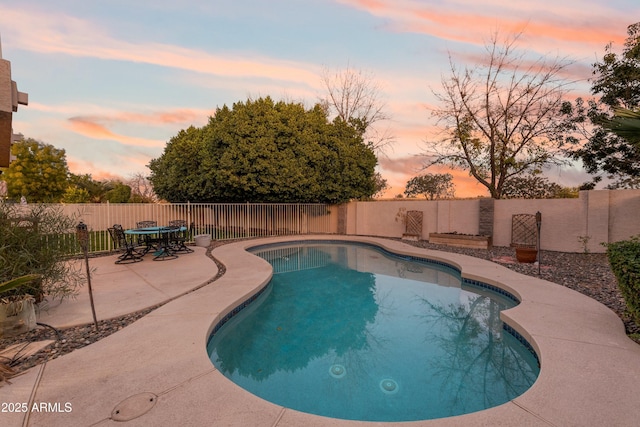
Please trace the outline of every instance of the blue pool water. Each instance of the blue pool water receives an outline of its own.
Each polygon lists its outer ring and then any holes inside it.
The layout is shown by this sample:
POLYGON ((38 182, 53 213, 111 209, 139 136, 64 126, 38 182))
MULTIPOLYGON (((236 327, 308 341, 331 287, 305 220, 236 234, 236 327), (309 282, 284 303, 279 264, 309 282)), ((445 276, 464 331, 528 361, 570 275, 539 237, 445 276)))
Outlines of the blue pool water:
POLYGON ((513 300, 482 288, 461 283, 460 273, 451 268, 417 260, 406 260, 370 246, 339 243, 297 243, 293 245, 257 248, 254 253, 273 264, 274 277, 260 296, 216 330, 207 344, 210 358, 219 371, 239 386, 273 403, 305 412, 336 418, 371 421, 407 421, 439 418, 478 411, 505 403, 526 391, 536 381, 539 371, 537 358, 523 343, 504 329, 498 313, 517 304, 513 300))

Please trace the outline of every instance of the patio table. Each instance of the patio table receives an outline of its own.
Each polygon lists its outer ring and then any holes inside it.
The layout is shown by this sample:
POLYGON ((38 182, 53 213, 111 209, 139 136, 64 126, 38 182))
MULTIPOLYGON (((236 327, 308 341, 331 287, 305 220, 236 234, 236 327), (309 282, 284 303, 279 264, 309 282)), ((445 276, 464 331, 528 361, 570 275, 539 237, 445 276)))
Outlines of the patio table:
MULTIPOLYGON (((159 245, 154 253, 154 257, 153 260, 161 260, 174 259, 178 257, 171 248, 169 242, 169 235, 173 232, 181 232, 186 230, 187 227, 157 226, 155 227, 150 227, 131 229, 126 230, 124 234, 135 236, 143 235, 150 238, 153 236, 157 236, 157 240, 159 245)), ((150 250, 152 246, 148 242, 146 251, 150 250)))

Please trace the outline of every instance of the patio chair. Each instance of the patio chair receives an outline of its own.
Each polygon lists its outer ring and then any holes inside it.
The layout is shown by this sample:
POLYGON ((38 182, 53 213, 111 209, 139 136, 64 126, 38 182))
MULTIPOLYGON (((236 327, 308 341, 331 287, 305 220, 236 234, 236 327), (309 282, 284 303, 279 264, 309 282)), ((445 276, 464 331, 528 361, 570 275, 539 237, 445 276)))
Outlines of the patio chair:
POLYGON ((175 228, 175 231, 172 231, 169 236, 169 243, 173 252, 181 252, 190 253, 195 251, 184 244, 189 238, 189 229, 187 228, 187 224, 185 220, 170 220, 169 223, 169 227, 175 228), (183 226, 185 229, 181 231, 180 230, 183 226))
MULTIPOLYGON (((152 250, 158 250, 161 239, 159 235, 157 238, 155 238, 149 235, 139 235, 137 241, 138 245, 144 245, 145 247, 144 254, 152 250)), ((142 221, 136 222, 136 228, 140 229, 141 228, 157 227, 157 221, 149 220, 142 221)))
POLYGON ((136 223, 136 228, 141 228, 156 227, 157 225, 157 221, 150 220, 146 220, 144 221, 140 221, 136 223))
POLYGON ((115 249, 122 252, 115 263, 118 264, 135 263, 143 260, 141 253, 137 251, 135 244, 127 239, 122 226, 118 224, 114 224, 113 228, 108 228, 108 231, 113 241, 115 249))

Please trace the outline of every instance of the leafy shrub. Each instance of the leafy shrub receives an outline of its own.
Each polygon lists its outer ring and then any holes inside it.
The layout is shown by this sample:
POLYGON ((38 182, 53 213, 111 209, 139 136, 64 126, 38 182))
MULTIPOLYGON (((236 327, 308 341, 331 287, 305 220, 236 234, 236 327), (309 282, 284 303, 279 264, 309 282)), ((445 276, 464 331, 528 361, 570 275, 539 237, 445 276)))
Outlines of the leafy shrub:
POLYGON ((68 236, 74 229, 74 219, 63 214, 61 208, 55 205, 31 205, 25 206, 0 202, 0 284, 22 276, 34 274, 40 276, 41 280, 32 281, 31 284, 19 287, 8 292, 9 295, 19 295, 30 294, 41 300, 46 294, 58 299, 75 294, 77 288, 82 282, 82 277, 79 269, 67 261, 70 250, 69 245, 76 243, 61 239, 61 236, 68 236))
POLYGON ((619 288, 626 302, 628 310, 638 324, 640 321, 640 239, 637 235, 630 240, 612 243, 607 245, 607 254, 609 262, 617 280, 619 288))

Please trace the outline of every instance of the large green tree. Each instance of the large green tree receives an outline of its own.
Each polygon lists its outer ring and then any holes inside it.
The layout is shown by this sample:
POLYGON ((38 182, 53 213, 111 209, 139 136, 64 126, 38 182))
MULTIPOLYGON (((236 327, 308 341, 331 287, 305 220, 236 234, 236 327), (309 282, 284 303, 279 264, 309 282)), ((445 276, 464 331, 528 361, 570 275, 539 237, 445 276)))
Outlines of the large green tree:
POLYGON ((460 69, 450 60, 450 75, 442 79, 442 91, 435 93, 441 105, 433 111, 445 138, 427 142, 425 153, 430 160, 426 166, 441 164, 465 170, 487 189, 493 198, 500 199, 505 183, 510 178, 540 170, 546 166, 566 163, 561 147, 565 140, 567 127, 566 120, 561 114, 568 85, 562 76, 570 62, 561 58, 529 60, 517 48, 517 36, 501 41, 496 33, 486 47, 486 54, 477 66, 460 69))
POLYGON ((24 196, 28 202, 59 202, 67 188, 69 172, 66 160, 65 150, 56 148, 51 145, 39 142, 30 138, 12 144, 12 153, 16 158, 2 176, 7 184, 7 197, 17 200, 24 196))
POLYGON ((309 110, 299 103, 275 102, 269 97, 235 103, 232 108, 220 107, 205 127, 183 130, 170 140, 161 156, 151 161, 149 165, 151 172, 150 180, 158 197, 174 202, 194 201, 201 202, 313 202, 340 203, 352 199, 369 197, 376 192, 374 170, 377 161, 372 149, 364 143, 361 132, 338 117, 332 123, 328 120, 326 110, 317 105, 309 110))
POLYGON ((606 45, 604 57, 593 65, 592 94, 600 98, 587 100, 578 99, 571 112, 581 139, 577 139, 578 148, 573 151, 573 157, 581 160, 589 173, 595 175, 594 181, 600 181, 603 173, 614 179, 623 186, 630 182, 636 182, 640 175, 640 144, 627 134, 622 134, 615 131, 615 127, 620 124, 615 115, 615 111, 636 110, 640 107, 640 22, 630 25, 627 29, 628 36, 620 54, 615 53, 612 44, 606 45))

